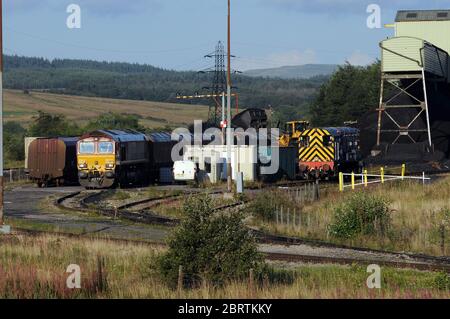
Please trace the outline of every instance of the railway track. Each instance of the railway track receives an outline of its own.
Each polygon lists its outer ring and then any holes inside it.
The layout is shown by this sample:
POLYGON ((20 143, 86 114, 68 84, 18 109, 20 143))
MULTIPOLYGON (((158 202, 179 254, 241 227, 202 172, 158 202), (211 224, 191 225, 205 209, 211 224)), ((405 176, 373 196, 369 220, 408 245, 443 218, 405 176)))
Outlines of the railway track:
MULTIPOLYGON (((337 250, 339 249, 344 250, 351 255, 355 253, 365 253, 380 256, 384 256, 386 258, 356 258, 328 256, 295 253, 263 252, 267 260, 273 260, 295 262, 316 263, 321 264, 325 263, 342 264, 352 264, 356 263, 361 264, 375 264, 399 268, 412 268, 422 270, 444 271, 450 273, 450 257, 439 257, 416 254, 397 253, 359 247, 351 247, 317 240, 280 236, 265 233, 255 229, 250 230, 260 244, 279 245, 286 247, 299 245, 303 245, 313 248, 324 248, 337 250)), ((154 203, 162 204, 179 200, 187 194, 180 195, 171 195, 163 197, 157 197, 126 204, 120 207, 116 210, 100 210, 102 215, 111 217, 112 216, 142 223, 165 225, 172 227, 178 225, 181 220, 156 215, 146 210, 146 208, 134 213, 127 210, 144 205, 150 204, 150 208, 154 203)), ((98 199, 105 195, 103 191, 89 194, 82 197, 80 207, 85 211, 93 211, 92 207, 89 207, 89 203, 98 199)), ((62 197, 56 201, 57 206, 68 210, 64 203, 81 195, 81 191, 62 197)), ((241 202, 237 202, 230 205, 226 205, 215 208, 218 211, 238 207, 246 203, 241 202)), ((79 211, 79 208, 72 207, 68 209, 79 211)), ((213 194, 217 194, 221 191, 214 191, 213 194)), ((194 192, 190 194, 197 194, 200 192, 194 192)))

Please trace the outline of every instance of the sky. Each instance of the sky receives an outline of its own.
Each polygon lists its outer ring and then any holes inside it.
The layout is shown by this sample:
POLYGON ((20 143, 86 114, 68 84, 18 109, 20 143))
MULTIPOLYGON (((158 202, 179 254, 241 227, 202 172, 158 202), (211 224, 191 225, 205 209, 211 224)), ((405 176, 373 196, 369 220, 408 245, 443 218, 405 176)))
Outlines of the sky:
MULTIPOLYGON (((50 58, 70 58, 143 63, 174 70, 202 70, 212 66, 213 60, 203 57, 212 52, 219 40, 226 42, 227 20, 227 0, 3 0, 4 49, 5 53, 50 58), (67 20, 71 13, 66 10, 71 3, 80 7, 80 28, 68 28, 67 20)), ((232 35, 231 52, 235 57, 232 62, 233 69, 241 71, 254 69, 314 63, 325 64, 341 64, 347 62, 356 65, 365 65, 380 57, 378 42, 393 34, 393 29, 379 28, 372 29, 367 27, 368 5, 377 4, 381 8, 381 25, 394 22, 396 11, 403 9, 450 9, 450 0, 232 0, 232 35)))

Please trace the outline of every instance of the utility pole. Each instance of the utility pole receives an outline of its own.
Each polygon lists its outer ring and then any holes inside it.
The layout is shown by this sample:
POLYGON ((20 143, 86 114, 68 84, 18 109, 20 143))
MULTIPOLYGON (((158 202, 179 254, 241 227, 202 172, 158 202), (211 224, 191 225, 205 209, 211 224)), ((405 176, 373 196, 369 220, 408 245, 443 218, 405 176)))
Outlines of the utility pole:
POLYGON ((2 4, 3 0, 0 0, 0 234, 5 233, 9 233, 10 229, 9 226, 4 225, 3 215, 4 211, 4 196, 3 198, 4 193, 3 158, 3 15, 2 4))
POLYGON ((228 61, 227 72, 227 188, 228 192, 232 192, 232 183, 231 150, 231 145, 232 141, 231 120, 231 85, 232 87, 231 80, 231 53, 230 55, 231 49, 231 0, 228 0, 228 42, 227 57, 228 61))

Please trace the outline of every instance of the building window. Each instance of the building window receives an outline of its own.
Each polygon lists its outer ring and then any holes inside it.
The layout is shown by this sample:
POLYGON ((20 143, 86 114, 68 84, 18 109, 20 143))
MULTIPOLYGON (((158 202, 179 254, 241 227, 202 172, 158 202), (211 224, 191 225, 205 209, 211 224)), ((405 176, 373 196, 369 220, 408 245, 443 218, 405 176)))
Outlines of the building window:
POLYGON ((408 13, 406 16, 406 18, 411 19, 417 18, 418 17, 417 13, 408 13))

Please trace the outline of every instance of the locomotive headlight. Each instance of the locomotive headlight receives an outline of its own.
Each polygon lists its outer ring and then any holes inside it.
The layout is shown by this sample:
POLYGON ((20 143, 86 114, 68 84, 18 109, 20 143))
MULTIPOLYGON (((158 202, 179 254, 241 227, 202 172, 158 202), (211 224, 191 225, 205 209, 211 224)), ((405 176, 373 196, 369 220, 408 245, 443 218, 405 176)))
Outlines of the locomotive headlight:
POLYGON ((115 163, 106 163, 105 165, 106 169, 113 169, 115 165, 113 164, 115 163))
POLYGON ((79 166, 80 169, 84 169, 87 168, 87 164, 85 163, 80 163, 79 166))

